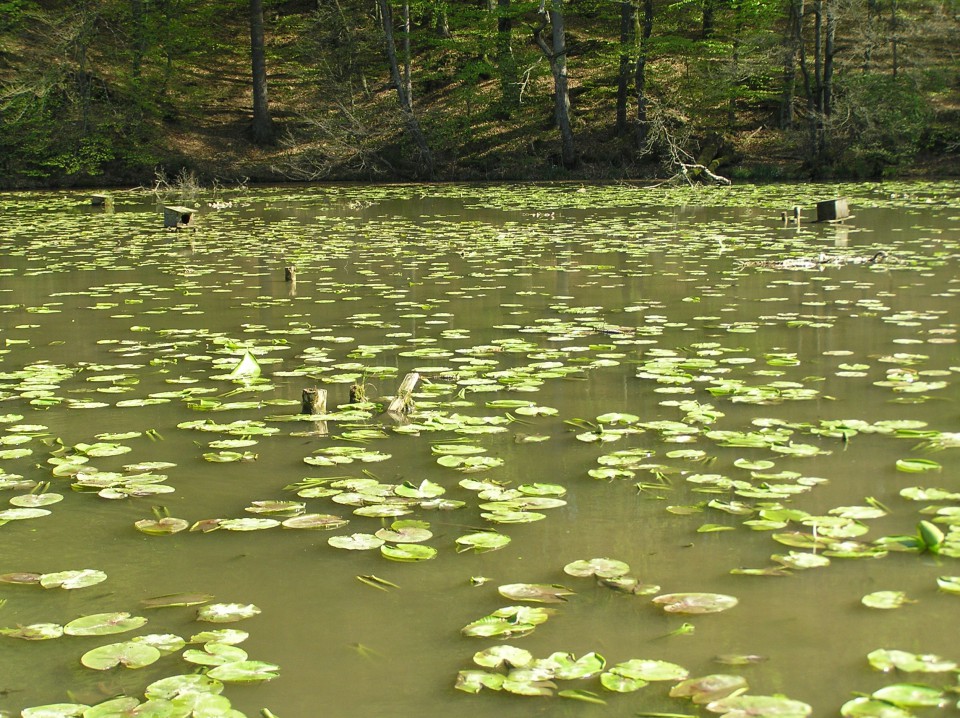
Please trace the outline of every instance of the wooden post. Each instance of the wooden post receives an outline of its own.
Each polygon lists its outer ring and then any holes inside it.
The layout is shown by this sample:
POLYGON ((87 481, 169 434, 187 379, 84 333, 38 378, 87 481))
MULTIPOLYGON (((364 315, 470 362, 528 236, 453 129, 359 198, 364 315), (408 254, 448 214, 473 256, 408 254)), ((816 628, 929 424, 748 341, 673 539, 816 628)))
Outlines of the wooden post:
POLYGON ((302 396, 301 413, 311 415, 322 414, 326 412, 327 394, 327 390, 314 387, 302 390, 302 396))
POLYGON ((284 270, 285 282, 296 282, 296 270, 295 266, 287 266, 284 270))
POLYGON ((415 372, 411 372, 406 375, 402 381, 395 397, 389 405, 387 411, 391 413, 406 414, 415 406, 412 397, 412 393, 420 378, 419 374, 415 372))

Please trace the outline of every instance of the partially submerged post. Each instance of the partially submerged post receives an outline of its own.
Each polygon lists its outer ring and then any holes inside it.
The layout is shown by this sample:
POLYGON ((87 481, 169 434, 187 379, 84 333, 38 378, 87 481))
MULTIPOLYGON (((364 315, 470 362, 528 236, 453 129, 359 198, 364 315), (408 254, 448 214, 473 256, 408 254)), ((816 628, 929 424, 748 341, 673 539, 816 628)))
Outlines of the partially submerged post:
POLYGON ((301 413, 311 415, 322 414, 326 412, 327 394, 327 390, 315 388, 302 389, 302 398, 301 413))
POLYGON ((189 227, 192 222, 192 218, 196 210, 181 206, 164 206, 164 227, 170 229, 179 229, 189 227))
POLYGON ((419 374, 415 372, 411 372, 406 375, 402 381, 395 397, 388 406, 387 412, 397 414, 405 414, 414 408, 414 402, 412 398, 412 393, 416 386, 420 378, 419 374))
POLYGON ((95 194, 91 196, 90 205, 96 207, 101 207, 107 210, 112 210, 114 206, 113 197, 107 194, 95 194))
POLYGON ((285 281, 295 283, 296 281, 296 270, 295 266, 287 266, 284 270, 285 281))
POLYGON ((842 221, 850 216, 848 205, 846 198, 837 198, 830 200, 822 201, 817 203, 817 222, 829 222, 842 221))

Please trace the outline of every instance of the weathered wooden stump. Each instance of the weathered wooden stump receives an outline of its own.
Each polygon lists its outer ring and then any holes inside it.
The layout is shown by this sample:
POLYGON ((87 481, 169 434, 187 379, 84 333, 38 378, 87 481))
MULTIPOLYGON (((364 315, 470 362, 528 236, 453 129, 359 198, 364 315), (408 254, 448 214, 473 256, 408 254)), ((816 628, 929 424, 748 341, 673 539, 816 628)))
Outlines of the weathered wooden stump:
POLYGON ((164 206, 164 227, 170 229, 178 229, 190 226, 193 220, 193 215, 197 210, 181 206, 164 206))
POLYGON ((850 216, 847 200, 843 198, 822 201, 817 203, 817 221, 821 222, 842 221, 850 216))
POLYGON ((327 390, 315 388, 302 389, 302 396, 301 413, 312 415, 322 414, 326 412, 327 394, 327 390))
POLYGON ((395 397, 388 406, 387 413, 406 414, 415 406, 412 397, 412 393, 419 381, 420 375, 414 371, 406 375, 402 381, 395 397))

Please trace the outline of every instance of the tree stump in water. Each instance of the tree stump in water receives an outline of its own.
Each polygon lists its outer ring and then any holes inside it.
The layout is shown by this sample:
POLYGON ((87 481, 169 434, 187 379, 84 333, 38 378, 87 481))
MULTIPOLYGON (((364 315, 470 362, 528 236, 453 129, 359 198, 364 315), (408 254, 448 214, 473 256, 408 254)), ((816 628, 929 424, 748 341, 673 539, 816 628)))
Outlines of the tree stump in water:
POLYGON ((415 372, 411 372, 405 376, 399 388, 395 397, 388 406, 388 413, 405 414, 407 413, 415 406, 412 398, 412 393, 419 380, 419 374, 415 372))
POLYGON ((305 388, 302 392, 302 398, 301 413, 311 415, 322 414, 326 412, 327 390, 315 388, 305 388))

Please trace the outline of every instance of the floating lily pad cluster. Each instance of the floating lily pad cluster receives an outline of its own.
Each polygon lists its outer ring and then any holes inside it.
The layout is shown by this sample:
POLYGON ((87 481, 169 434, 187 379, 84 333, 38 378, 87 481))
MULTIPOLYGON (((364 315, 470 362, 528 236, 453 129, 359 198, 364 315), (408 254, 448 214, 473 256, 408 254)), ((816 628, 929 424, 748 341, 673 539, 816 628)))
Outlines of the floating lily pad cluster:
MULTIPOLYGON (((181 659, 198 667, 197 672, 154 680, 145 689, 143 702, 136 696, 122 695, 92 706, 78 703, 60 703, 24 708, 23 716, 103 718, 116 715, 141 714, 162 717, 212 715, 241 716, 222 693, 225 684, 267 682, 278 676, 279 666, 251 658, 239 645, 250 635, 245 631, 230 628, 198 632, 187 639, 171 633, 151 633, 103 644, 85 651, 79 657, 79 663, 92 670, 109 671, 117 668, 140 669, 155 664, 166 656, 180 654, 181 659), (190 644, 200 648, 186 648, 190 644)), ((121 611, 80 616, 62 625, 48 622, 0 628, 0 636, 33 642, 72 637, 114 636, 142 629, 149 621, 147 617, 121 611)), ((208 594, 172 594, 143 600, 143 606, 149 609, 198 606, 195 620, 216 623, 235 622, 257 615, 261 609, 251 604, 211 603, 213 596, 208 594)), ((0 579, 3 583, 72 589, 86 588, 106 580, 106 574, 99 570, 83 569, 48 574, 24 573, 4 574, 0 579)))
MULTIPOLYGON (((215 530, 234 531, 236 542, 255 541, 260 529, 334 530, 324 547, 376 551, 392 561, 420 562, 450 548, 464 565, 550 523, 501 532, 505 526, 572 517, 582 490, 663 511, 672 531, 695 540, 768 538, 780 545, 766 567, 720 566, 736 574, 781 576, 829 566, 838 559, 925 553, 946 561, 960 555, 959 494, 951 484, 959 435, 928 424, 923 412, 949 399, 956 387, 956 324, 948 308, 960 292, 952 271, 960 254, 951 223, 919 241, 897 233, 769 222, 783 206, 814 202, 821 187, 694 189, 510 185, 490 191, 462 186, 262 189, 248 196, 312 213, 310 220, 285 216, 265 226, 241 200, 205 214, 197 234, 153 232, 154 212, 117 212, 93 232, 70 195, 29 195, 29 202, 0 201, 16 220, 0 226, 0 247, 11 262, 0 274, 14 282, 69 273, 71 281, 41 300, 0 294, 0 398, 9 413, 0 416, 0 523, 4 538, 15 542, 25 519, 48 517, 37 529, 99 497, 104 518, 121 515, 131 539, 129 507, 141 508, 137 531, 161 538, 156 552, 215 530), (190 499, 178 504, 179 519, 151 501, 199 482, 191 462, 202 459, 210 476, 234 477, 281 453, 312 476, 269 473, 231 489, 232 508, 215 518, 192 515, 190 499), (817 496, 844 490, 844 458, 897 446, 882 480, 896 490, 849 496, 828 509, 817 496), (411 223, 390 210, 422 192, 479 214, 463 223, 438 216, 411 223), (519 478, 509 453, 523 450, 536 459, 588 456, 587 466, 519 478), (400 421, 382 414, 399 376, 410 370, 423 376, 400 421), (722 221, 688 222, 661 214, 663 206, 724 205, 722 221), (317 384, 330 389, 330 408, 319 414, 300 414, 300 389, 317 384), (865 327, 886 339, 877 350, 845 349, 846 329, 865 327), (440 531, 431 511, 462 509, 459 536, 440 531), (400 441, 418 449, 423 462, 415 475, 398 458, 400 441), (612 382, 624 396, 592 405, 593 388, 612 382), (269 276, 287 264, 299 265, 299 279, 289 286, 269 276), (196 448, 164 452, 164 438, 175 437, 196 448), (571 416, 581 394, 592 408, 585 420, 571 416), (910 306, 914 284, 930 295, 922 308, 910 306), (47 345, 66 345, 55 361, 46 359, 47 345), (63 321, 78 316, 82 338, 63 321), (889 262, 864 261, 882 248, 889 262)), ((957 183, 830 187, 863 207, 956 213, 957 183)), ((504 584, 507 599, 551 604, 490 613, 474 630, 522 636, 572 595, 554 584, 504 584)), ((702 701, 733 715, 806 715, 804 704, 774 697, 702 694, 702 701)), ((630 595, 660 594, 611 559, 587 559, 566 571, 630 595)), ((693 615, 727 607, 737 600, 716 592, 657 595, 664 610, 693 615)), ((909 607, 914 587, 886 584, 863 600, 869 608, 909 607)), ((147 647, 119 644, 90 661, 136 665, 166 643, 147 647)), ((246 662, 232 645, 190 654, 204 667, 246 662)), ((848 703, 851 716, 896 705, 885 694, 848 703)), ((552 682, 599 661, 557 657, 552 682)), ((600 672, 611 686, 637 680, 627 662, 600 672)), ((958 594, 956 572, 945 566, 936 584, 942 593, 958 594)), ((55 586, 56 579, 23 577, 23 582, 55 586)), ((367 577, 367 585, 388 590, 390 581, 367 577)))

